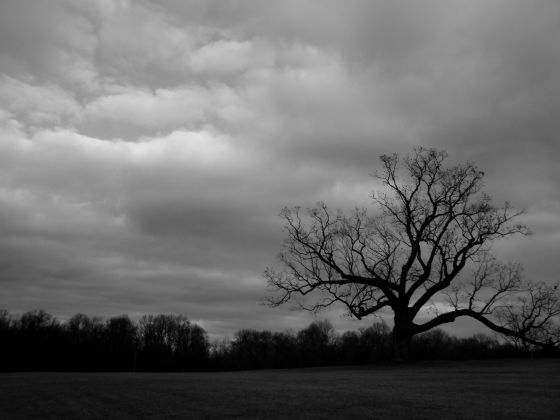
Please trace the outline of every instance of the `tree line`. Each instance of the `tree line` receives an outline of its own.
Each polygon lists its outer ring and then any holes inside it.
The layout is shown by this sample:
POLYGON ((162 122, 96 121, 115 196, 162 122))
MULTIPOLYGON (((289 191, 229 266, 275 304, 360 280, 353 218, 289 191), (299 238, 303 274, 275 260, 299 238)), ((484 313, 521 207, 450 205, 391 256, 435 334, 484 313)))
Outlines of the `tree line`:
MULTIPOLYGON (((206 331, 183 315, 144 315, 136 323, 126 315, 115 316, 106 320, 77 313, 64 323, 42 310, 29 311, 20 316, 14 316, 7 311, 0 310, 0 371, 7 371, 196 371, 302 367, 336 365, 355 365, 387 361, 391 359, 393 338, 391 329, 384 323, 374 323, 369 327, 337 334, 329 321, 315 321, 300 331, 273 332, 244 329, 237 332, 231 340, 210 342, 206 331)), ((439 328, 414 337, 412 343, 414 359, 466 359, 524 357, 533 354, 530 348, 481 334, 466 338, 455 338, 439 328)))
POLYGON ((209 344, 206 332, 199 326, 190 322, 184 315, 143 315, 138 322, 134 322, 126 315, 115 316, 107 320, 79 313, 70 318, 67 322, 61 322, 53 316, 42 310, 29 311, 18 317, 11 315, 8 311, 0 310, 0 371, 38 370, 83 371, 181 371, 206 369, 209 358, 209 344))

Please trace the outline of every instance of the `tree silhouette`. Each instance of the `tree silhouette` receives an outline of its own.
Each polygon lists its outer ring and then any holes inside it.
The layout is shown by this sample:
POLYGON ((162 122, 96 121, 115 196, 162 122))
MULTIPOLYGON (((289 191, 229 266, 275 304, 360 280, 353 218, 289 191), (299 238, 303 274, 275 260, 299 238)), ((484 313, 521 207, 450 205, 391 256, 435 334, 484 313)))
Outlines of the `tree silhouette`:
POLYGON ((325 319, 321 321, 317 320, 312 323, 306 328, 298 332, 297 336, 297 340, 303 359, 304 364, 309 365, 324 365, 329 364, 332 358, 331 351, 331 346, 334 336, 334 329, 331 323, 325 319))
POLYGON ((206 333, 201 327, 190 322, 186 316, 182 315, 146 315, 142 316, 139 322, 137 332, 140 355, 140 367, 149 370, 189 370, 202 369, 208 356, 208 341, 206 333))
POLYGON ((107 355, 106 357, 109 364, 109 370, 134 370, 136 345, 136 326, 127 315, 121 315, 110 318, 106 323, 107 355))
POLYGON ((525 225, 512 223, 521 212, 515 212, 507 202, 501 207, 492 206, 490 197, 480 191, 484 174, 473 163, 445 166, 446 152, 419 148, 402 160, 397 154, 381 156, 382 170, 374 176, 384 185, 384 192, 373 194, 373 200, 378 212, 370 215, 366 209, 356 209, 349 215, 331 211, 323 202, 303 213, 300 207, 282 209, 281 215, 285 223, 286 237, 280 257, 283 269, 267 268, 264 274, 275 292, 267 301, 274 306, 295 300, 301 309, 317 311, 335 304, 342 304, 350 315, 359 319, 385 309, 393 312, 393 359, 400 361, 408 359, 411 340, 413 336, 462 317, 472 317, 493 330, 530 344, 559 344, 558 321, 560 306, 557 290, 544 284, 532 284, 522 279, 520 265, 500 263, 490 256, 490 244, 498 239, 529 232, 525 225), (426 321, 431 308, 433 318, 426 321))

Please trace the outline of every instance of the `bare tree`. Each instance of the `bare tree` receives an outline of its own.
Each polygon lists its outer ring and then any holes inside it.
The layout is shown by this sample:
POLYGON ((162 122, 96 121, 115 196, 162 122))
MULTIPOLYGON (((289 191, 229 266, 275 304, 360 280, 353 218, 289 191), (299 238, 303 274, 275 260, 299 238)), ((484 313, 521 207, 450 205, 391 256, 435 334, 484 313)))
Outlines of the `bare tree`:
POLYGON ((285 222, 286 238, 279 258, 283 265, 282 269, 267 268, 264 274, 275 292, 267 301, 274 306, 294 300, 302 309, 317 311, 335 304, 342 304, 350 315, 359 319, 382 310, 392 311, 394 317, 393 340, 393 356, 395 360, 407 360, 412 336, 462 317, 474 318, 493 330, 526 343, 559 345, 558 320, 560 305, 556 289, 544 284, 533 284, 523 280, 519 265, 501 264, 490 256, 490 243, 517 234, 529 234, 526 226, 512 222, 521 212, 514 211, 508 203, 501 207, 492 206, 490 196, 481 192, 483 173, 472 163, 445 167, 446 152, 420 148, 402 160, 397 154, 381 156, 382 170, 374 176, 385 186, 384 192, 372 195, 378 211, 370 215, 366 209, 356 209, 349 215, 330 211, 323 202, 305 212, 298 207, 282 209, 281 216, 285 222))

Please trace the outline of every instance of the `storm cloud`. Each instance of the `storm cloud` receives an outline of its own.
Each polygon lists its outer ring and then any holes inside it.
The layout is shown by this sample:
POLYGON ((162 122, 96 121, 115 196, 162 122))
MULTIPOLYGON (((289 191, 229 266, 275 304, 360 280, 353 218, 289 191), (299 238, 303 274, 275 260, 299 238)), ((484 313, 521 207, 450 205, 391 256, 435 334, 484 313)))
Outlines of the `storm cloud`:
MULTIPOLYGON (((370 192, 377 187, 371 176, 382 153, 407 152, 417 145, 447 149, 453 162, 474 161, 486 172, 486 189, 499 203, 507 200, 528 212, 522 217, 534 234, 496 245, 500 258, 522 262, 529 279, 557 281, 560 234, 560 119, 560 6, 554 0, 529 2, 519 0, 396 2, 372 1, 154 1, 101 0, 77 3, 69 0, 42 2, 7 0, 0 5, 0 300, 3 307, 16 313, 39 307, 63 318, 79 311, 99 315, 183 312, 218 337, 246 327, 274 329, 299 328, 312 320, 309 314, 261 306, 260 299, 267 294, 263 270, 274 262, 283 239, 278 213, 284 205, 310 206, 321 199, 336 209, 370 205, 370 192)), ((356 328, 363 325, 334 310, 325 314, 339 328, 356 328)))

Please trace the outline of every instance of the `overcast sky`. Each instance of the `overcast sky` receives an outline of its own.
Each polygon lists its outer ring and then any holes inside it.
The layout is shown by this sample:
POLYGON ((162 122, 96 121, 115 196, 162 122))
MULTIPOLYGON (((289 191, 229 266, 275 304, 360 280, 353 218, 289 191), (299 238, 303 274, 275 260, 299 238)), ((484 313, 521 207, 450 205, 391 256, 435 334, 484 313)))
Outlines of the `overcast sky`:
MULTIPOLYGON (((0 306, 16 313, 40 307, 63 319, 78 312, 107 317, 118 314, 181 313, 198 322, 213 336, 228 335, 241 328, 300 329, 313 319, 310 314, 264 306, 259 302, 267 293, 263 270, 275 262, 283 238, 278 213, 284 205, 310 206, 321 199, 334 208, 368 205, 379 154, 405 152, 418 145, 446 149, 454 162, 475 161, 485 172, 486 189, 498 204, 508 200, 516 207, 528 210, 523 219, 534 235, 499 244, 495 252, 503 259, 522 262, 528 279, 557 281, 560 265, 560 4, 557 0, 359 1, 61 0, 43 1, 3 0, 0 4, 0 306)), ((340 329, 369 325, 374 319, 359 323, 333 311, 321 315, 340 329)))

